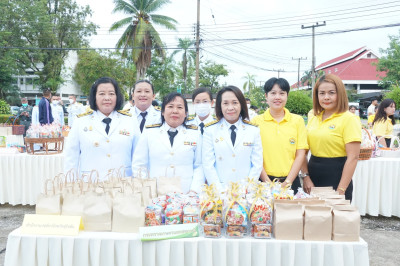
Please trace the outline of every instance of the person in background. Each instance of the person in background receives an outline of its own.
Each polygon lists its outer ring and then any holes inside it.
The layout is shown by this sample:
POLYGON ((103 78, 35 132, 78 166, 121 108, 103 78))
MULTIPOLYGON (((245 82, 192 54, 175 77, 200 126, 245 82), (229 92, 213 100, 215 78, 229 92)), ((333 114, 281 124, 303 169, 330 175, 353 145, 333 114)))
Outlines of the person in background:
POLYGON ((152 106, 157 107, 159 107, 159 102, 158 104, 157 100, 153 100, 152 102, 152 106))
POLYGON ((214 121, 215 119, 212 113, 212 106, 214 102, 210 88, 201 87, 194 90, 192 96, 192 100, 194 107, 195 113, 195 117, 188 118, 188 124, 192 124, 197 126, 202 134, 204 133, 204 126, 209 123, 214 121))
POLYGON ((130 94, 129 97, 129 101, 124 105, 123 110, 129 110, 133 108, 134 106, 134 102, 132 98, 132 94, 130 94))
POLYGON ((132 162, 134 174, 142 168, 148 168, 150 177, 155 178, 162 176, 170 177, 177 176, 181 177, 181 184, 182 192, 185 193, 192 191, 199 193, 205 181, 201 165, 201 135, 196 126, 190 125, 186 125, 186 120, 188 112, 188 106, 185 98, 176 91, 167 95, 163 100, 161 111, 162 124, 147 125, 141 136, 132 162))
POLYGON ((132 122, 131 115, 126 111, 120 111, 123 103, 123 96, 117 83, 113 78, 103 77, 95 81, 90 90, 89 102, 92 110, 82 114, 75 120, 68 137, 65 148, 65 157, 64 170, 67 172, 72 169, 78 169, 80 174, 90 173, 94 169, 98 171, 100 176, 100 181, 105 180, 110 169, 119 169, 121 165, 125 167, 125 176, 132 176, 132 170, 131 166, 133 154, 135 150, 140 134, 136 125, 132 122))
POLYGON ((32 109, 32 125, 38 125, 40 124, 39 119, 39 110, 38 106, 39 106, 40 99, 36 99, 35 102, 35 104, 32 109))
POLYGON ((369 116, 368 117, 367 124, 368 122, 368 128, 371 129, 372 129, 372 124, 375 118, 377 110, 378 110, 379 105, 377 106, 375 106, 374 113, 373 115, 369 116))
POLYGON ((315 116, 307 123, 308 142, 311 153, 311 157, 307 165, 306 158, 301 169, 303 178, 303 187, 305 192, 309 194, 312 187, 331 186, 347 199, 351 200, 353 187, 352 183, 352 179, 357 163, 360 149, 361 137, 361 129, 355 116, 348 111, 348 100, 344 84, 340 78, 333 74, 329 74, 320 78, 316 83, 313 92, 313 107, 315 116))
POLYGON ((74 122, 78 115, 79 115, 85 112, 85 110, 84 106, 80 103, 76 101, 76 95, 70 95, 69 98, 69 102, 70 104, 67 109, 68 113, 68 126, 70 126, 72 128, 74 122))
POLYGON ((50 102, 51 96, 51 91, 48 89, 47 89, 43 91, 43 96, 40 101, 39 104, 39 123, 42 125, 47 124, 51 124, 54 120, 52 113, 50 102))
POLYGON ((90 107, 90 103, 89 100, 86 100, 85 112, 88 112, 92 110, 90 107))
POLYGON ((377 99, 373 99, 370 106, 368 107, 367 112, 368 117, 375 114, 375 107, 378 106, 378 101, 377 99))
POLYGON ((19 118, 20 123, 22 126, 23 124, 25 128, 23 136, 24 135, 25 137, 26 133, 32 122, 32 106, 28 105, 28 101, 26 97, 22 97, 21 100, 22 105, 19 109, 17 115, 19 118))
POLYGON ((362 127, 362 124, 360 118, 356 113, 357 109, 357 107, 353 105, 349 106, 349 112, 353 114, 354 114, 358 121, 361 127, 362 127))
POLYGON ((249 116, 249 120, 252 120, 257 114, 254 110, 250 108, 251 106, 251 102, 249 98, 246 98, 246 103, 248 111, 249 116))
POLYGON ((143 132, 145 125, 160 124, 161 122, 161 113, 159 108, 152 106, 152 102, 155 98, 155 94, 153 86, 148 80, 138 80, 135 84, 132 90, 132 97, 134 101, 135 106, 129 110, 135 120, 138 122, 139 126, 140 132, 143 132))
POLYGON ((251 120, 255 124, 260 128, 261 139, 263 148, 263 167, 260 178, 264 182, 269 182, 275 179, 282 183, 283 188, 289 184, 296 194, 301 185, 298 176, 301 166, 305 158, 306 150, 308 150, 307 135, 303 118, 298 115, 290 113, 285 107, 290 89, 290 86, 287 80, 282 78, 271 78, 264 84, 265 97, 269 107, 264 114, 257 116, 251 120))
POLYGON ((390 147, 391 137, 393 133, 393 126, 395 123, 394 115, 395 111, 395 104, 394 100, 390 99, 384 99, 379 106, 374 119, 372 123, 373 127, 373 132, 376 137, 380 140, 379 144, 383 147, 390 147), (381 139, 381 137, 385 137, 381 139))
POLYGON ((234 86, 228 86, 221 89, 217 94, 216 101, 215 112, 218 120, 210 123, 204 128, 202 158, 203 168, 208 184, 214 184, 221 191, 227 187, 230 181, 236 182, 248 177, 254 180, 258 180, 262 171, 263 159, 263 153, 259 128, 248 120, 248 111, 245 98, 240 89, 234 86))
POLYGON ((64 114, 63 109, 59 103, 60 101, 59 102, 60 97, 56 95, 54 95, 51 97, 51 101, 52 115, 54 119, 54 122, 58 123, 59 125, 64 126, 64 114))

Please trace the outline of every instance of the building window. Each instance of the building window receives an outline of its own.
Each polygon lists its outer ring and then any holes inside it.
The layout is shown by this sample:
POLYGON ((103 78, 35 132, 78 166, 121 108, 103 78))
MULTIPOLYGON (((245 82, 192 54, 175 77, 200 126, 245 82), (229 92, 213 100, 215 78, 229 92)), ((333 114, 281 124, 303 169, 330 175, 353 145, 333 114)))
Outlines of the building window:
POLYGON ((333 69, 336 71, 334 72, 338 72, 338 68, 333 69))
POLYGON ((368 53, 367 56, 367 58, 371 58, 371 53, 368 53))
POLYGON ((20 78, 20 84, 23 85, 24 83, 24 78, 20 78))
POLYGON ((328 70, 328 74, 331 74, 331 70, 328 70))

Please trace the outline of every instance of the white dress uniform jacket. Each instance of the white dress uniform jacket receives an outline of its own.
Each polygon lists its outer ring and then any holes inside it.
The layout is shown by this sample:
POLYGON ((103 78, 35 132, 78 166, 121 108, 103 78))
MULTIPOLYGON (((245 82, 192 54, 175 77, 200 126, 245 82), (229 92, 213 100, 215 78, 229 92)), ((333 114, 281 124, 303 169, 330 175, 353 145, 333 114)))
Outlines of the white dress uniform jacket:
POLYGON ((168 132, 169 126, 166 122, 162 124, 150 125, 145 128, 141 136, 135 153, 133 159, 132 166, 134 175, 142 168, 148 168, 151 178, 157 178, 161 176, 172 177, 175 175, 181 177, 181 184, 182 190, 185 194, 191 190, 201 192, 201 187, 205 181, 201 165, 201 135, 197 128, 192 126, 186 128, 182 125, 177 128, 178 132, 174 139, 173 146, 171 148, 168 132))
MULTIPOLYGON (((161 124, 161 111, 153 106, 152 105, 146 110, 147 112, 145 126, 150 125, 161 124)), ((141 112, 143 112, 135 106, 129 110, 130 114, 132 114, 133 119, 136 120, 138 127, 139 127, 142 120, 141 112)))
POLYGON ((39 122, 39 112, 38 105, 35 105, 32 109, 32 125, 37 125, 41 124, 39 122))
POLYGON ((67 109, 68 115, 68 127, 69 125, 72 129, 73 124, 79 114, 85 113, 85 108, 81 103, 75 102, 74 104, 70 104, 67 109))
POLYGON ((110 115, 111 121, 108 136, 105 131, 106 125, 102 120, 106 117, 99 111, 89 111, 75 120, 74 125, 71 129, 66 143, 64 168, 66 172, 73 168, 80 170, 80 174, 87 173, 94 169, 99 170, 100 179, 104 179, 110 169, 118 169, 122 166, 125 166, 126 176, 132 176, 132 171, 131 164, 134 151, 140 135, 137 126, 128 113, 124 114, 119 112, 113 111, 110 115))
POLYGON ((207 180, 208 184, 215 184, 219 190, 223 190, 228 186, 230 181, 236 182, 247 177, 253 178, 258 180, 262 170, 263 161, 262 146, 259 128, 247 121, 243 121, 241 118, 235 123, 236 129, 236 135, 235 146, 232 145, 230 125, 224 118, 219 121, 212 122, 211 124, 206 125, 203 136, 202 159, 204 173, 207 180))
MULTIPOLYGON (((191 117, 187 119, 187 125, 194 125, 198 127, 201 122, 203 122, 205 125, 216 120, 216 118, 212 115, 211 114, 203 121, 201 121, 197 114, 195 117, 191 117)), ((199 129, 200 131, 200 128, 199 129)))
POLYGON ((60 104, 53 105, 55 104, 51 104, 52 110, 52 115, 54 119, 54 122, 60 124, 62 126, 64 126, 64 112, 62 106, 58 105, 60 104))

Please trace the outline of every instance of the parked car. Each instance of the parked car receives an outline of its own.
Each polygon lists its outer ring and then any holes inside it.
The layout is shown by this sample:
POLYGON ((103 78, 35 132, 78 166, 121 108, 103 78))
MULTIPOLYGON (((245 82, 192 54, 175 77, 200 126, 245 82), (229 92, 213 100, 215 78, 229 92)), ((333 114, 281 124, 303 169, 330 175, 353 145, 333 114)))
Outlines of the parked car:
POLYGON ((16 106, 11 106, 10 109, 12 115, 17 115, 18 112, 20 107, 16 106))
POLYGON ((367 119, 368 117, 367 108, 361 107, 359 109, 359 114, 360 118, 367 119))

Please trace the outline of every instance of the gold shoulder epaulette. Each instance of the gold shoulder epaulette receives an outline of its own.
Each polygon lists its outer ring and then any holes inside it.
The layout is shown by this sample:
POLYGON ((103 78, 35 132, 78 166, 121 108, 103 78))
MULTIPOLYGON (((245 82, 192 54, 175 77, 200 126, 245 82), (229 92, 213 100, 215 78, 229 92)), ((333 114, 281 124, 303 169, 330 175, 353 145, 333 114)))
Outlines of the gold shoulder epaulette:
POLYGON ((195 125, 186 125, 187 130, 188 129, 192 129, 196 130, 199 128, 195 125))
POLYGON ((217 118, 215 114, 214 114, 211 116, 215 119, 213 120, 217 120, 217 118))
POLYGON ((259 127, 257 125, 247 120, 243 120, 243 123, 257 127, 259 127))
POLYGON ((187 121, 191 121, 195 119, 195 117, 191 116, 187 118, 187 121))
POLYGON ((77 115, 77 117, 80 117, 78 118, 93 114, 93 110, 90 110, 86 112, 81 114, 77 115))
POLYGON ((118 110, 117 112, 124 115, 129 116, 130 116, 131 118, 132 114, 130 114, 129 110, 118 110))
POLYGON ((155 128, 160 127, 163 125, 161 124, 154 124, 150 125, 147 125, 144 127, 149 128, 155 128))
POLYGON ((205 127, 208 127, 215 124, 219 122, 220 121, 216 119, 216 120, 210 122, 206 124, 205 123, 205 127))
POLYGON ((158 111, 161 111, 161 107, 157 106, 154 106, 154 109, 158 111))

